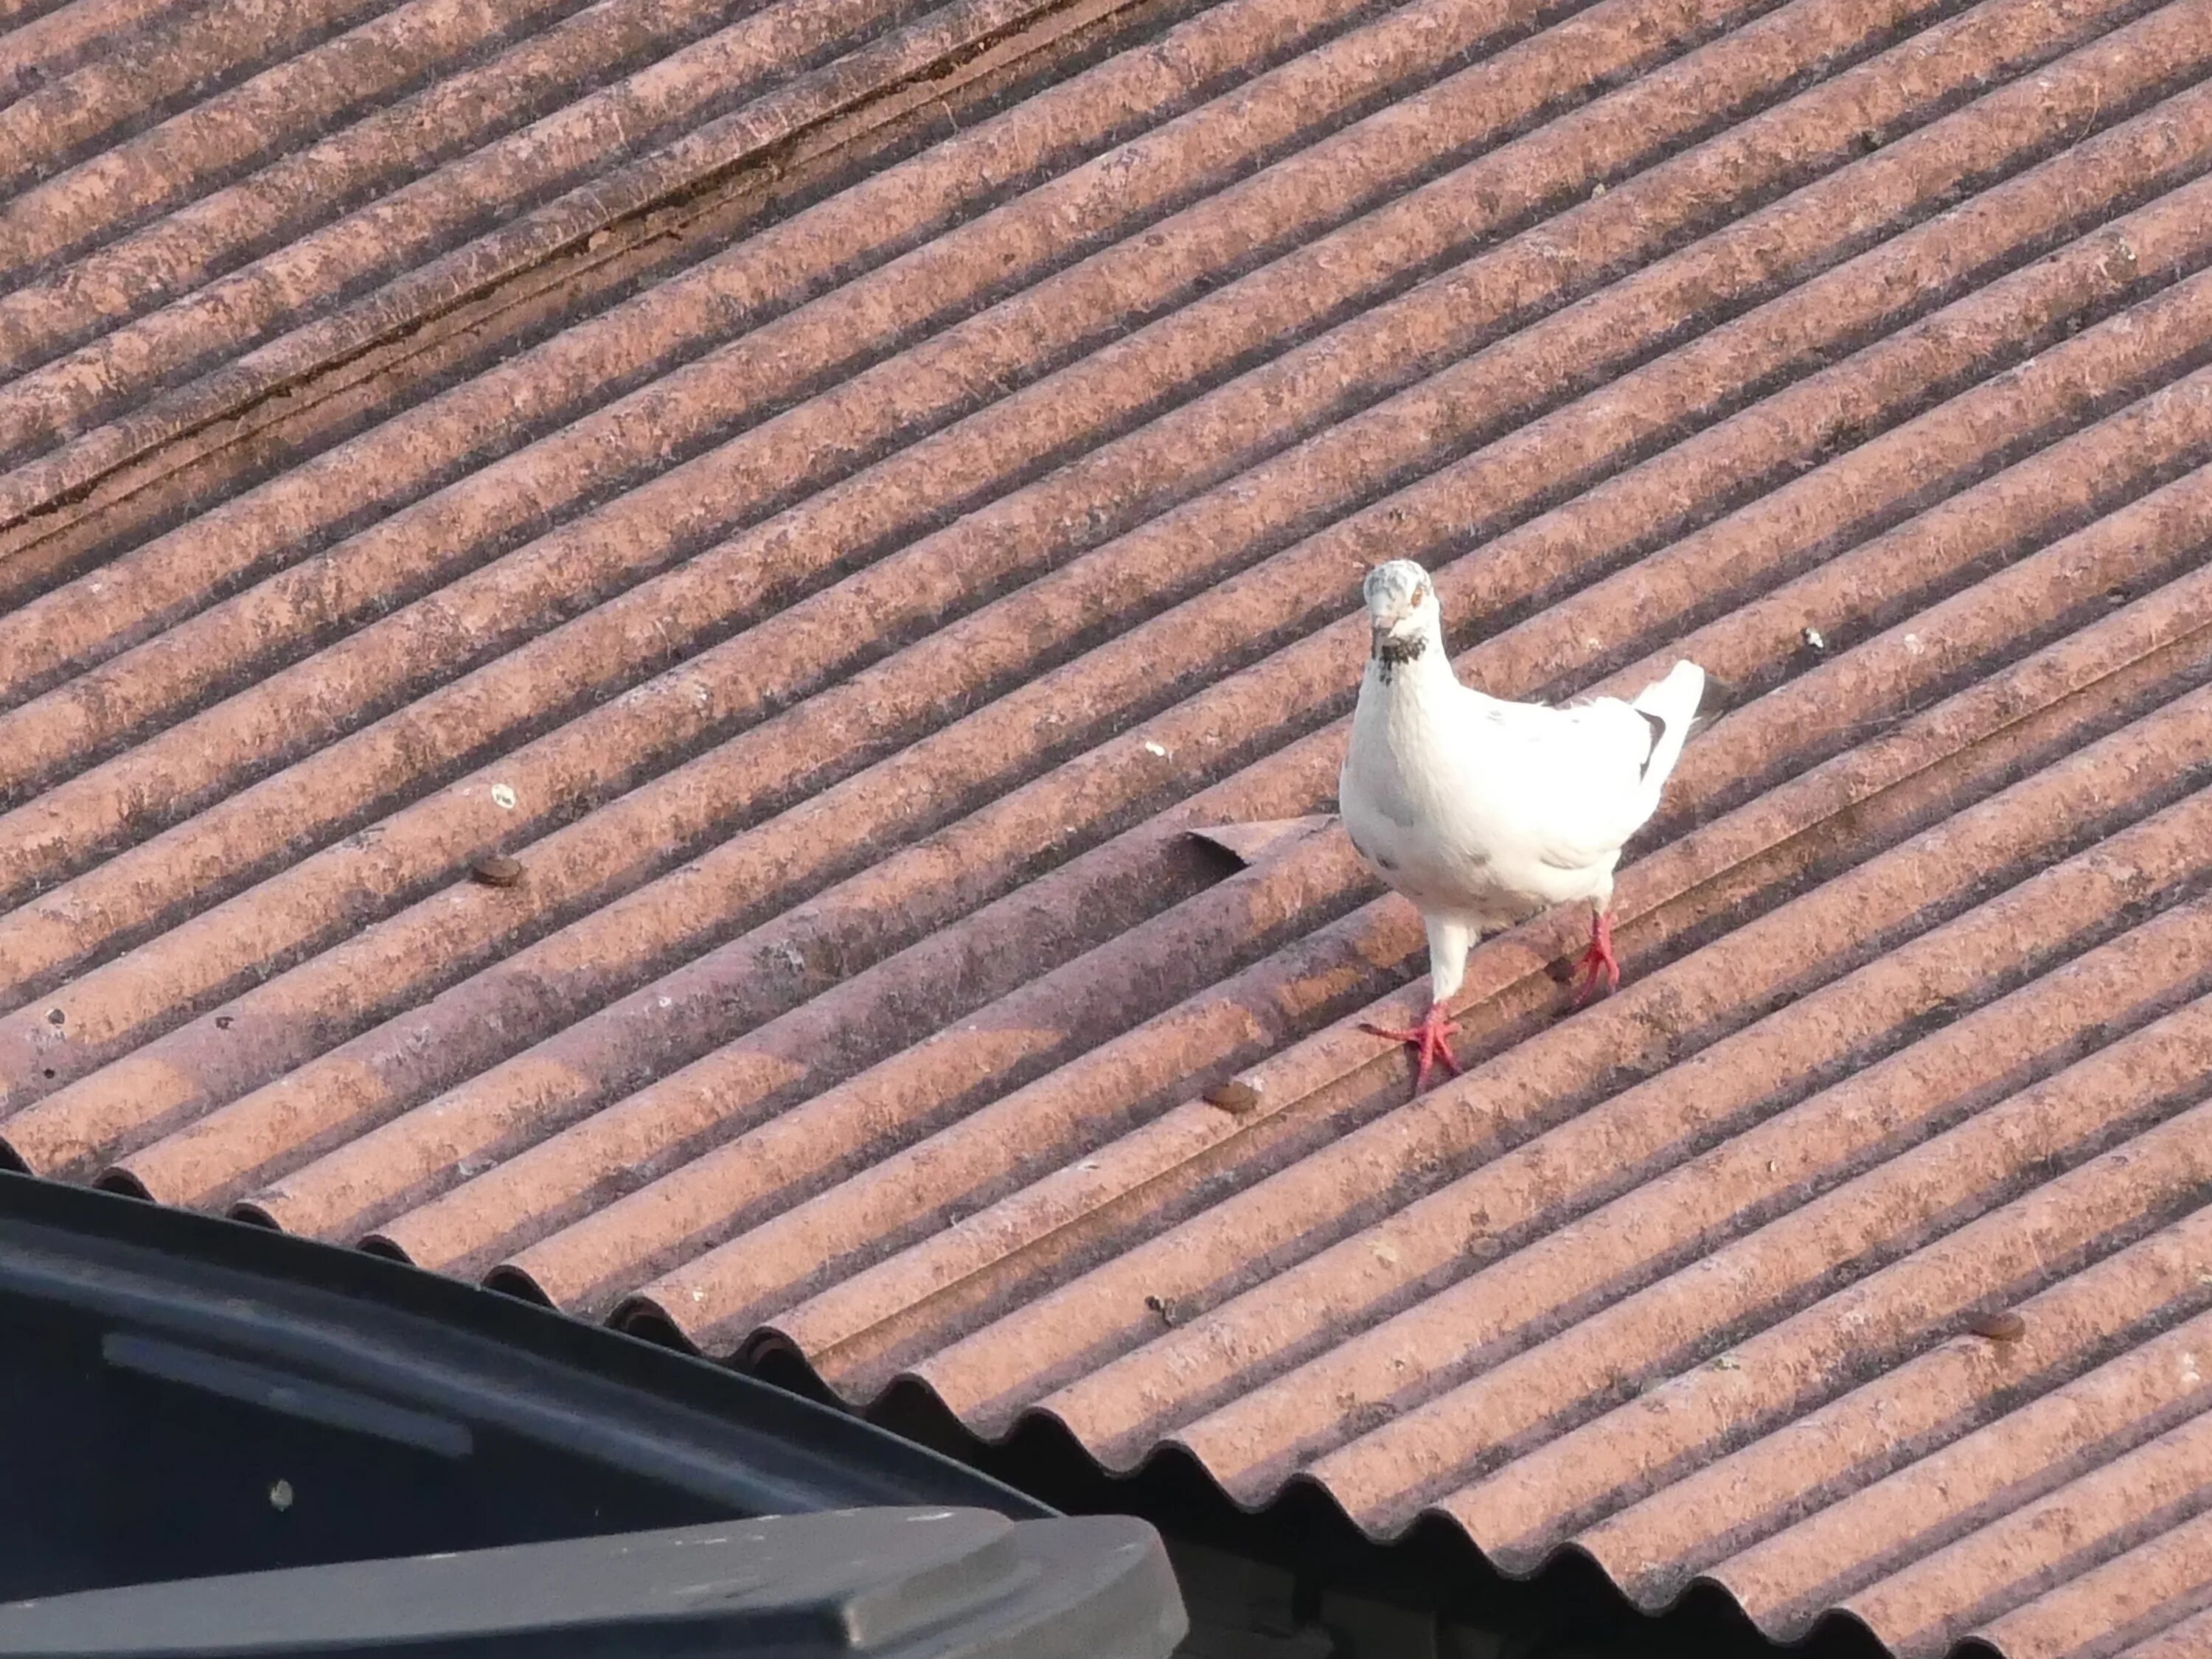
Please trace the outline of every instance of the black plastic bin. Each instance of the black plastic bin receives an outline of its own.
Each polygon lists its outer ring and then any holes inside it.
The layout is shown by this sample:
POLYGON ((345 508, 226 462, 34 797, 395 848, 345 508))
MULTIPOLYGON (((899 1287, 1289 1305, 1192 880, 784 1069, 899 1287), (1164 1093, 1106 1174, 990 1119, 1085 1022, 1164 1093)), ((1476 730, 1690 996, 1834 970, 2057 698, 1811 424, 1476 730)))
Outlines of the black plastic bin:
POLYGON ((1157 1534, 1133 1518, 1064 1518, 1008 1487, 858 1420, 695 1358, 364 1255, 88 1191, 0 1176, 0 1654, 525 1655, 969 1656, 1160 1659, 1183 1633, 1183 1613, 1157 1534))

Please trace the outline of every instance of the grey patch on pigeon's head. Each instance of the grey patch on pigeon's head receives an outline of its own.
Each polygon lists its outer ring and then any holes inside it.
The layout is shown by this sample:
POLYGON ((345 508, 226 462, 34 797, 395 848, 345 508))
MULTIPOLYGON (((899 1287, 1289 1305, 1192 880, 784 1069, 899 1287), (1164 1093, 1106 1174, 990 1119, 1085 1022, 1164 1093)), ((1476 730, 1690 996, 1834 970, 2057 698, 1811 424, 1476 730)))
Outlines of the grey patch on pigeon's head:
POLYGON ((1385 684, 1391 680, 1395 670, 1423 656, 1432 637, 1441 639, 1440 610, 1426 572, 1411 560, 1393 560, 1370 569, 1362 586, 1373 638, 1373 653, 1385 684))
POLYGON ((1433 592, 1425 571, 1412 560, 1392 560, 1372 568, 1363 581, 1363 597, 1371 621, 1378 627, 1395 625, 1433 604, 1433 592))

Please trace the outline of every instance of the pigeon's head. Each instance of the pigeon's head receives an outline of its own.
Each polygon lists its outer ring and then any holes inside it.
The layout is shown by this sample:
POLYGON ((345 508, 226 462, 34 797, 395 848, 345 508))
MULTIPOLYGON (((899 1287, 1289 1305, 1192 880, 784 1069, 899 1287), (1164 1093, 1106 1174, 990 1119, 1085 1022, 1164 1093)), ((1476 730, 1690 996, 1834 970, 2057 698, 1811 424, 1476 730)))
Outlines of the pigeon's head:
POLYGON ((1377 654, 1384 654, 1386 647, 1401 647, 1441 637, 1441 611, 1427 573, 1418 563, 1403 559, 1388 562, 1371 569, 1364 580, 1363 592, 1377 654))

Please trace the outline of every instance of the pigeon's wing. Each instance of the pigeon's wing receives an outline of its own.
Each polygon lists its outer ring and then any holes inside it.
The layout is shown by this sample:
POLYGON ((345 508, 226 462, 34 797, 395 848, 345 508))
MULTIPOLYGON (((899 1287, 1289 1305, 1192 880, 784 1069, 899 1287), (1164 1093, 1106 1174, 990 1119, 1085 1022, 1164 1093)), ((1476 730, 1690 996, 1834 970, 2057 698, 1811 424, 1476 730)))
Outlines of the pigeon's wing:
POLYGON ((1591 868, 1615 855, 1650 814, 1657 795, 1652 763, 1669 736, 1665 720, 1610 697, 1565 708, 1504 704, 1485 744, 1484 767, 1497 799, 1526 853, 1547 866, 1570 872, 1591 868))

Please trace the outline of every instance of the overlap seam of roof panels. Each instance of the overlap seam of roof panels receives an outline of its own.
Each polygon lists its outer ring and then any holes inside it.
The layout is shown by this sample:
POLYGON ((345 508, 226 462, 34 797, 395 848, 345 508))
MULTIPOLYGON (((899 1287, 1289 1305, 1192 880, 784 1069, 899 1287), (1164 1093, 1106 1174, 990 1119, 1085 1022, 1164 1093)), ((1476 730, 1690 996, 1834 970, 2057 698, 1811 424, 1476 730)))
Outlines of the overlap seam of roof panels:
POLYGON ((2212 967, 2212 0, 1505 0, 778 3, 416 0, 289 15, 239 3, 0 3, 0 1147, 23 1168, 370 1247, 749 1363, 791 1353, 856 1406, 915 1387, 983 1437, 1048 1421, 1115 1470, 1173 1448, 1249 1505, 1309 1485, 1378 1537, 1430 1516, 1517 1573, 1579 1548, 1648 1607, 1708 1578, 1780 1637, 1840 1609, 1900 1654, 2184 1652, 2212 1587, 2204 1382, 2212 967), (1405 1061, 1356 1025, 1418 1009, 1419 922, 1364 873, 1328 812, 1359 660, 1358 577, 1397 554, 1432 567, 1464 673, 1510 696, 1624 690, 1690 653, 1729 690, 1620 878, 1621 991, 1567 1018, 1557 974, 1582 917, 1549 915, 1484 945, 1462 995, 1466 1077, 1409 1101, 1405 1061))

